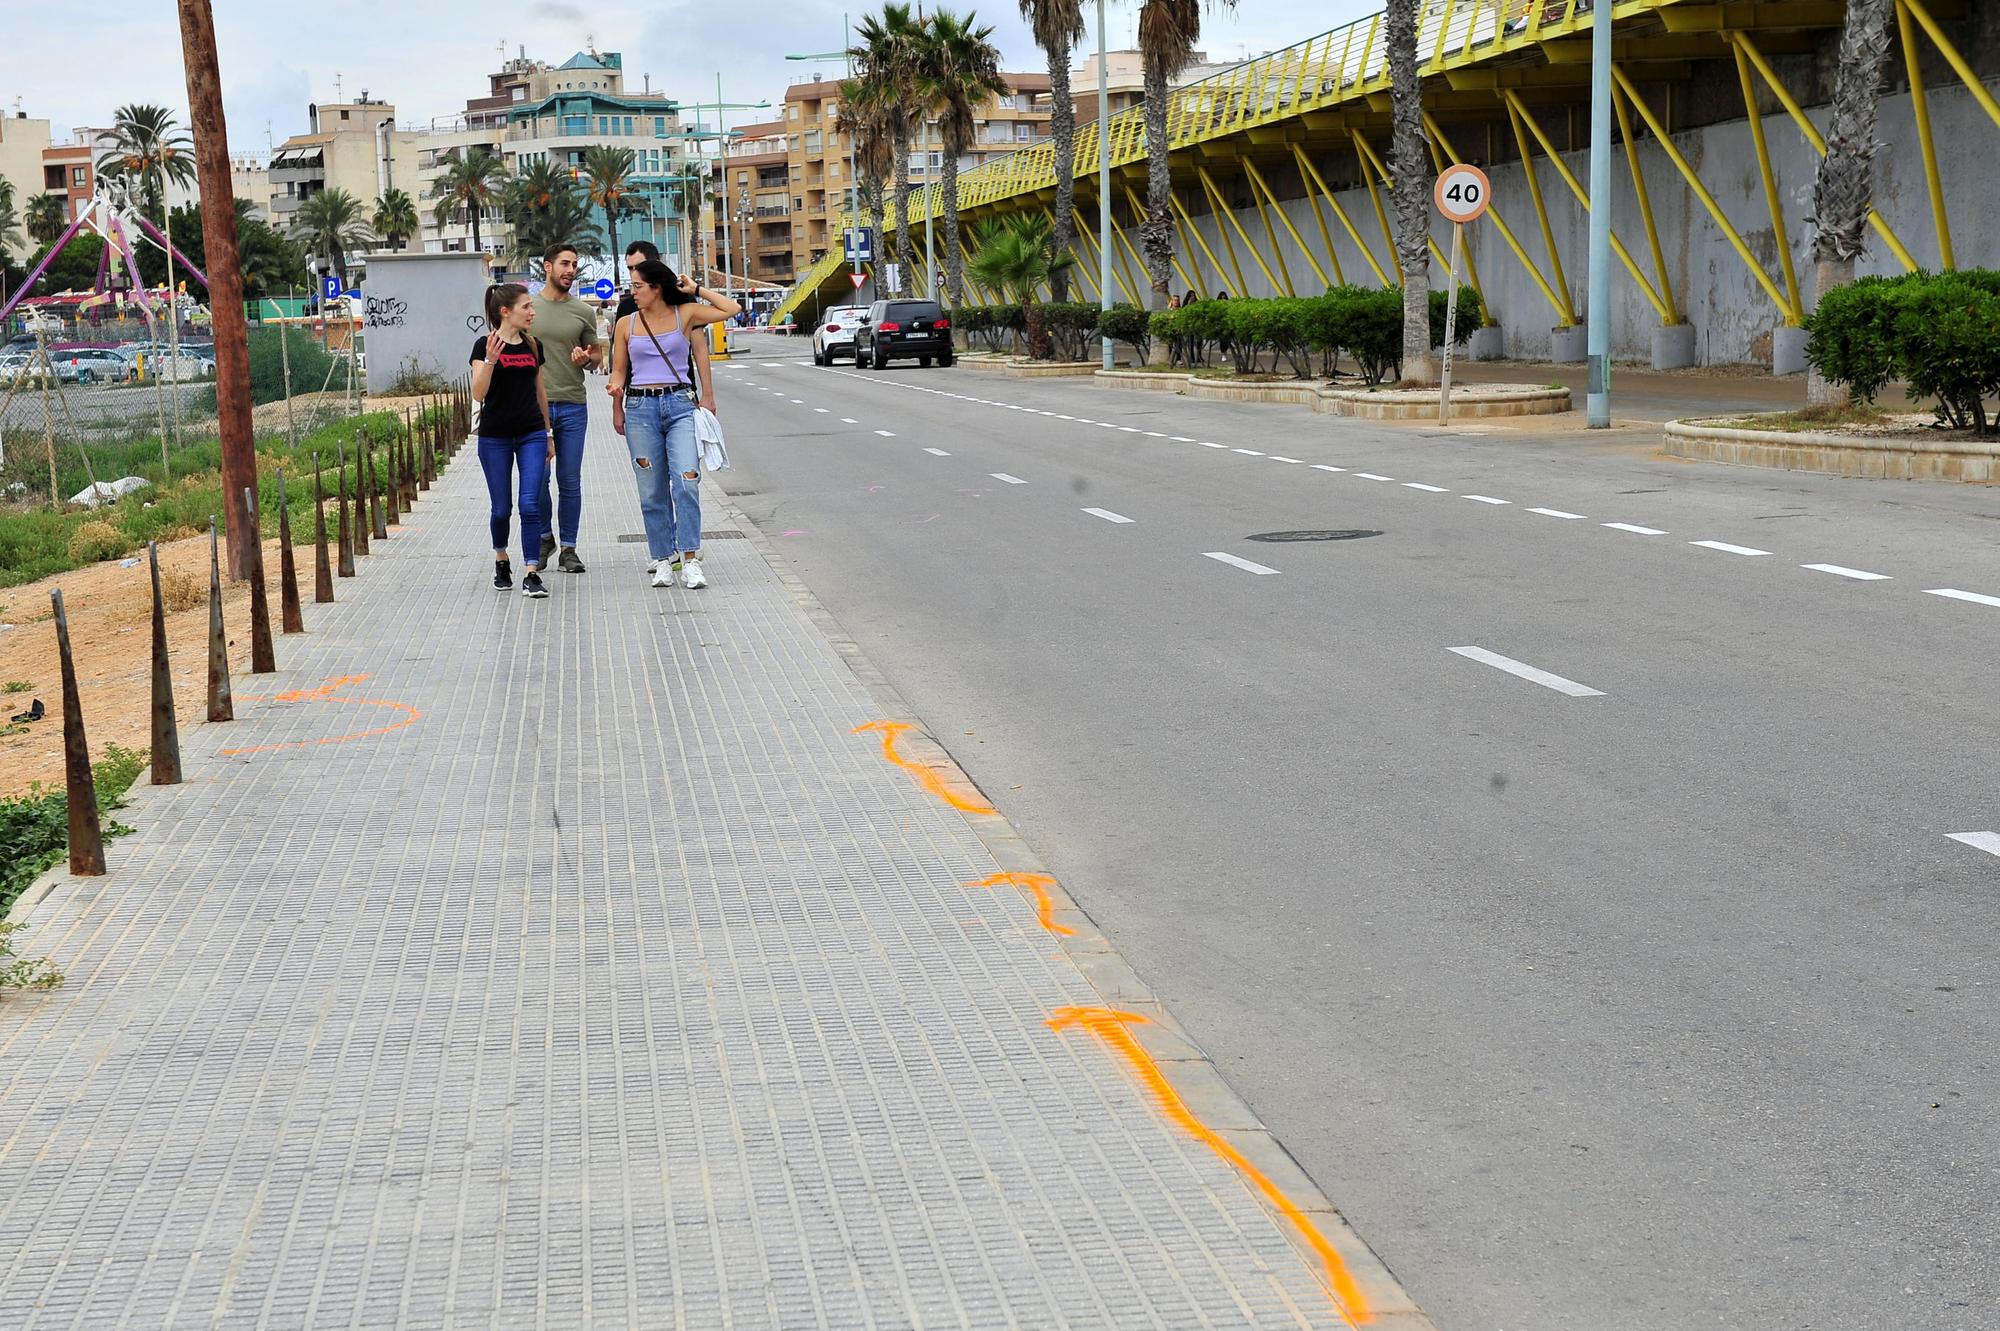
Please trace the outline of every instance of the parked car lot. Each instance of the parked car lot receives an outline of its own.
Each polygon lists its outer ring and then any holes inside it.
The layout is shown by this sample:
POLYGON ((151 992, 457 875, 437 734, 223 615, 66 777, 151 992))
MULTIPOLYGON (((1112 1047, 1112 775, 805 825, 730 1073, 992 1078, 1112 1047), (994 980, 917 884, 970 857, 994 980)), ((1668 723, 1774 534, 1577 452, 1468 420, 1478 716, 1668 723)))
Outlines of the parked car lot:
POLYGON ((825 310, 820 326, 813 335, 813 360, 816 365, 828 365, 839 355, 844 354, 852 361, 855 357, 854 341, 857 328, 868 306, 836 306, 825 310))

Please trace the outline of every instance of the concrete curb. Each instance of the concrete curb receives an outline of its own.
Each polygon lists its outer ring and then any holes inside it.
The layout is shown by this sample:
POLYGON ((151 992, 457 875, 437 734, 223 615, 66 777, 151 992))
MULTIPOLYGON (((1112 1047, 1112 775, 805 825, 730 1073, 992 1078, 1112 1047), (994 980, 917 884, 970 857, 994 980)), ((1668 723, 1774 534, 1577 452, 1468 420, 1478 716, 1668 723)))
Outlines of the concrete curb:
MULTIPOLYGON (((1108 1004, 1150 1019, 1130 1030, 1189 1108, 1296 1204, 1337 1252, 1367 1300, 1373 1325, 1396 1331, 1436 1331, 1435 1325, 1401 1286, 1400 1281, 1200 1049, 1077 902, 1047 869, 1005 815, 961 815, 1002 871, 1048 875, 1054 920, 1076 931, 1072 936, 1050 935, 1108 1004)), ((721 510, 740 531, 878 704, 882 717, 916 727, 900 741, 910 756, 935 765, 969 789, 977 790, 996 811, 1000 807, 933 737, 920 717, 804 583, 784 566, 783 556, 712 475, 722 499, 721 510)), ((1320 1258, 1294 1229, 1281 1221, 1281 1228, 1312 1270, 1323 1272, 1320 1258)))
MULTIPOLYGON (((1093 377, 1107 387, 1178 393, 1197 399, 1242 403, 1304 405, 1318 413, 1378 421, 1434 421, 1437 413, 1437 394, 1431 390, 1358 390, 1297 381, 1245 383, 1188 375, 1100 369, 1093 377)), ((1473 384, 1453 391, 1453 415, 1468 418, 1552 414, 1571 410, 1569 389, 1473 384)))
POLYGON ((961 354, 955 363, 962 367, 1012 378, 1081 377, 1100 372, 1098 362, 1032 362, 1006 357, 981 357, 961 354))
POLYGON ((1866 478, 1939 480, 1978 484, 2000 483, 2000 438, 1935 440, 1822 432, 1769 431, 1710 425, 1679 419, 1664 425, 1664 449, 1670 456, 1740 465, 1866 478))

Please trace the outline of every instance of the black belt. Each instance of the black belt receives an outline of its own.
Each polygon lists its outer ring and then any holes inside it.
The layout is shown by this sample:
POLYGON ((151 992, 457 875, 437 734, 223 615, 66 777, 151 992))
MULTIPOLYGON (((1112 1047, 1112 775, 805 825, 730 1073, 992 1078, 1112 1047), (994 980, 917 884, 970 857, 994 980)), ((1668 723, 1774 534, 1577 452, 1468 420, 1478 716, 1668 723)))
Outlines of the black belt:
POLYGON ((633 397, 657 397, 691 393, 695 391, 691 385, 679 384, 678 385, 631 387, 627 391, 627 395, 633 397))

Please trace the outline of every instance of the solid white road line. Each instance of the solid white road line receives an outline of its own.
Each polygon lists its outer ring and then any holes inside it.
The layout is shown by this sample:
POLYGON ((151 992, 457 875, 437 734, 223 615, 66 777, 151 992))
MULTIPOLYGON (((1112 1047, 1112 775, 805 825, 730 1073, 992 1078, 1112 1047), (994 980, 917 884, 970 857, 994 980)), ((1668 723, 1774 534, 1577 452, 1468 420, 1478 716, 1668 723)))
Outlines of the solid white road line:
POLYGON ((1124 524, 1133 523, 1133 519, 1101 508, 1091 507, 1085 507, 1082 511, 1116 524, 1124 524))
POLYGON ((1357 478, 1385 482, 1394 481, 1393 477, 1373 473, 1363 472, 1355 472, 1354 474, 1357 478))
POLYGON ((1225 552, 1206 552, 1204 556, 1257 575, 1276 575, 1279 571, 1225 552))
POLYGON ((1312 464, 1313 468, 1331 473, 1340 473, 1347 470, 1341 467, 1328 464, 1312 464))
POLYGON ((1824 572, 1847 578, 1858 580, 1890 580, 1890 575, 1884 575, 1832 564, 1816 563, 1801 565, 1805 569, 1824 572))
POLYGON ((1607 528, 1648 536, 1655 536, 1669 534, 1662 530, 1627 523, 1613 522, 1600 524, 1607 528))
POLYGON ((1724 542, 1704 540, 1689 542, 1693 545, 1743 556, 1758 556, 1769 555, 1769 551, 1740 546, 1724 542))
POLYGON ((1990 606, 2000 607, 2000 598, 1954 589, 1924 589, 1929 594, 1990 606))
POLYGON ((1006 483, 1014 485, 1026 484, 1025 480, 1006 473, 991 473, 991 477, 1006 483))
POLYGON ((941 457, 947 457, 952 455, 947 451, 931 447, 927 447, 922 450, 931 455, 941 457))
POLYGON ((1995 856, 2000 856, 2000 833, 1989 831, 1947 834, 1948 838, 1995 856))
POLYGON ((1601 691, 1476 646, 1450 647, 1453 653, 1491 666, 1572 697, 1605 696, 1601 691))
POLYGON ((1245 448, 1238 447, 1229 450, 1239 454, 1256 457, 1266 456, 1262 452, 1245 448))
POLYGON ((1408 482, 1402 484, 1406 487, 1430 493, 1442 493, 1446 492, 1445 488, 1422 483, 1408 482))
POLYGON ((889 438, 895 437, 894 432, 879 429, 874 432, 879 436, 889 438))
POLYGON ((1566 520, 1582 520, 1586 515, 1548 508, 1535 507, 1528 510, 1529 512, 1566 520))
POLYGON ((1476 494, 1468 494, 1462 497, 1471 501, 1494 505, 1510 505, 1512 501, 1476 494))

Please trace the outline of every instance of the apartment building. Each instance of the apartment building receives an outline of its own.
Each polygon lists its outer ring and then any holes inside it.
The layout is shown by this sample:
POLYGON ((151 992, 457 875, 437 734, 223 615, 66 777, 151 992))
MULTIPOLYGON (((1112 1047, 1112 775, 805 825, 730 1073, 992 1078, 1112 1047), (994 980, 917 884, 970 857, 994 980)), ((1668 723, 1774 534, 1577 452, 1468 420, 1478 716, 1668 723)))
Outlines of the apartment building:
POLYGON ((12 186, 17 210, 24 210, 29 199, 49 189, 44 172, 44 152, 52 146, 51 122, 45 119, 31 119, 22 111, 0 120, 0 178, 12 186))
POLYGON ((715 180, 712 189, 718 215, 714 233, 714 253, 730 256, 733 277, 783 284, 789 283, 795 272, 792 226, 792 192, 785 120, 742 126, 727 146, 724 157, 715 164, 715 180))
MULTIPOLYGON (((854 183, 848 160, 850 145, 837 127, 841 79, 796 84, 786 90, 783 124, 786 142, 793 268, 802 272, 841 240, 834 229, 854 183)), ((1002 73, 1010 90, 989 100, 978 112, 973 145, 959 160, 959 170, 969 171, 1048 136, 1050 132, 1049 77, 1044 73, 1002 73)), ((942 166, 941 135, 934 120, 923 126, 913 144, 910 181, 914 184, 937 178, 942 166)))
POLYGON ((413 127, 398 125, 394 104, 369 97, 365 89, 357 101, 314 104, 307 106, 308 132, 288 138, 273 151, 269 165, 269 217, 272 224, 283 231, 293 226, 299 207, 308 199, 328 189, 341 189, 362 202, 368 213, 387 189, 398 188, 416 194, 422 133, 413 127))
MULTIPOLYGON (((1108 76, 1106 80, 1110 114, 1114 116, 1141 105, 1144 100, 1144 73, 1142 52, 1133 49, 1108 51, 1104 62, 1108 76)), ((1076 117, 1079 123, 1094 121, 1098 113, 1098 58, 1093 50, 1071 74, 1071 88, 1076 117)), ((1189 64, 1173 79, 1174 87, 1195 82, 1233 67, 1238 62, 1213 62, 1202 52, 1192 54, 1189 64)))

